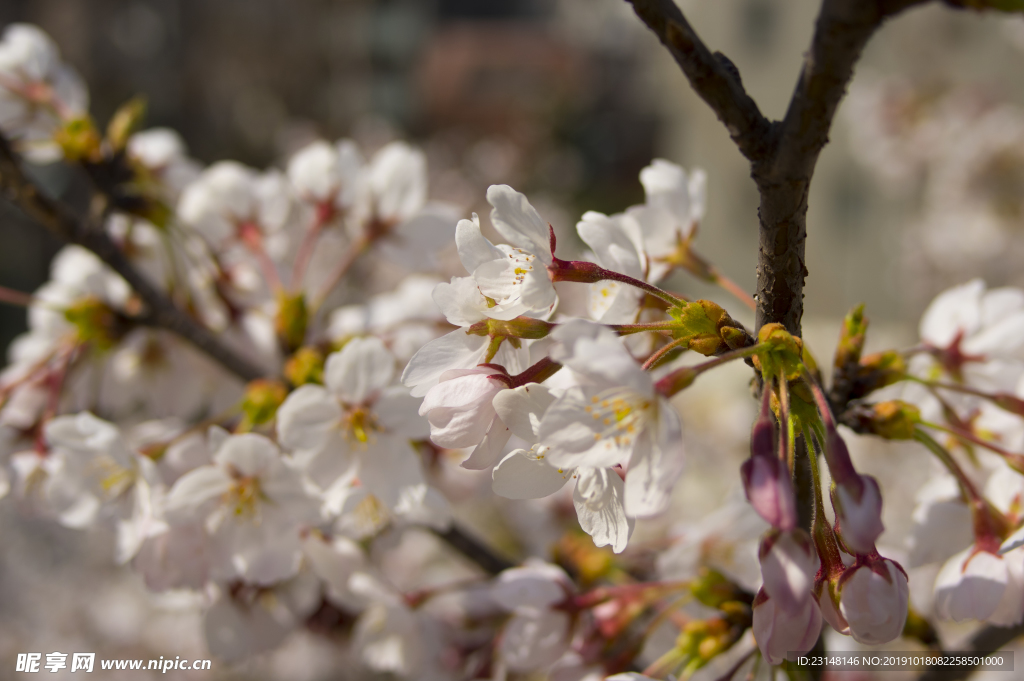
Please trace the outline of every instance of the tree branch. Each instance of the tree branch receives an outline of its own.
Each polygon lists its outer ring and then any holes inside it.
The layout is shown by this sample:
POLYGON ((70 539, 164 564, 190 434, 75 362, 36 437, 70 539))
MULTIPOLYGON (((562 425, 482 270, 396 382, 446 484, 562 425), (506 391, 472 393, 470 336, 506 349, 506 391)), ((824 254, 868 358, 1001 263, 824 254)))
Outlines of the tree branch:
POLYGON ((128 282, 145 304, 146 311, 133 321, 168 330, 189 342, 241 379, 248 382, 264 375, 264 371, 221 342, 214 333, 179 308, 162 292, 138 272, 123 252, 102 228, 76 216, 64 205, 45 196, 23 172, 18 158, 6 137, 0 133, 0 192, 32 219, 64 241, 81 245, 92 252, 128 282))
POLYGON ((865 44, 885 19, 909 7, 929 0, 823 0, 811 44, 784 120, 779 125, 774 157, 768 162, 752 169, 761 197, 759 212, 759 252, 757 270, 757 327, 770 322, 782 323, 792 334, 800 335, 803 306, 803 288, 807 271, 805 265, 806 216, 810 184, 819 154, 827 142, 834 115, 865 44))
POLYGON ((488 547, 475 538, 465 532, 453 522, 445 531, 435 530, 435 534, 464 556, 476 564, 489 574, 496 575, 507 569, 514 567, 514 564, 495 553, 488 547))
POLYGON ((676 60, 696 92, 715 112, 744 156, 756 163, 768 157, 771 149, 771 122, 762 115, 757 105, 744 89, 738 71, 731 61, 720 53, 711 53, 672 0, 628 0, 641 20, 654 32, 676 60))

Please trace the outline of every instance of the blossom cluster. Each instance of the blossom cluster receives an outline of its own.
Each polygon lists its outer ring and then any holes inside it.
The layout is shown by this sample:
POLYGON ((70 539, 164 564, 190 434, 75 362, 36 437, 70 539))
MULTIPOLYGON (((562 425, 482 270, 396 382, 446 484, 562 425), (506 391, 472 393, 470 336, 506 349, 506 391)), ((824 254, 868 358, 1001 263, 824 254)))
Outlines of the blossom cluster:
POLYGON ((921 320, 921 343, 905 351, 863 355, 867 322, 858 308, 844 322, 829 389, 809 347, 777 323, 751 332, 719 304, 666 290, 678 270, 752 301, 694 249, 706 202, 706 175, 658 159, 639 173, 645 202, 613 215, 584 212, 575 231, 588 250, 581 260, 561 258, 555 231, 523 194, 504 184, 488 188, 489 221, 430 197, 426 154, 398 140, 367 155, 351 140, 312 142, 277 169, 259 171, 228 160, 203 168, 169 129, 138 131, 141 107, 129 102, 102 134, 87 112, 87 91, 48 37, 32 26, 12 25, 0 40, 0 130, 21 157, 36 164, 61 159, 84 169, 107 205, 100 228, 143 281, 259 376, 242 375, 156 316, 151 303, 101 255, 71 244, 55 257, 49 282, 27 298, 29 330, 12 344, 0 381, 0 491, 23 508, 71 528, 108 530, 116 539, 116 561, 136 571, 152 592, 189 591, 203 602, 204 635, 211 654, 230 663, 273 649, 295 630, 325 628, 371 671, 419 679, 496 678, 537 672, 555 679, 629 679, 674 676, 754 657, 775 665, 815 644, 825 625, 865 646, 927 635, 906 625, 921 616, 1012 625, 1024 614, 1024 447, 1024 291, 970 283, 940 294, 921 320), (691 445, 676 398, 703 374, 733 361, 750 363, 760 404, 742 466, 719 466, 746 497, 707 515, 683 534, 638 546, 634 531, 671 510, 691 445), (890 558, 881 509, 888 484, 858 470, 847 447, 850 431, 917 443, 935 455, 937 475, 922 488, 905 557, 890 558), (481 507, 497 518, 490 543, 516 554, 520 564, 467 566, 444 544, 477 555, 460 524, 481 507), (938 562, 932 604, 911 603, 908 574, 938 562), (799 508, 795 472, 805 458, 812 472, 812 509, 799 508), (583 307, 559 299, 573 287, 587 287, 583 307), (444 272, 445 249, 454 251, 463 270, 444 272), (663 646, 650 632, 670 628, 675 643, 663 646))

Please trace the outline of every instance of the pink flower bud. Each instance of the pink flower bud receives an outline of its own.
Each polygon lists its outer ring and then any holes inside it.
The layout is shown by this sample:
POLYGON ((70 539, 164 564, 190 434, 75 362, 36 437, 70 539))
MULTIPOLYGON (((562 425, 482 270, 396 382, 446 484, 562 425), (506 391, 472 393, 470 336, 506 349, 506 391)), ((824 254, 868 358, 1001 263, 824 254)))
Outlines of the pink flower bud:
POLYGON ((804 530, 799 529, 783 533, 771 532, 762 540, 759 550, 759 557, 764 584, 763 589, 774 600, 776 607, 790 614, 794 614, 800 611, 807 600, 812 599, 811 591, 818 566, 818 560, 810 537, 804 530))
POLYGON ((791 659, 810 650, 815 643, 821 630, 822 618, 817 602, 811 597, 806 598, 801 608, 795 613, 787 613, 784 609, 776 607, 776 602, 762 589, 758 592, 753 605, 753 633, 763 656, 771 665, 781 664, 787 657, 791 659))
POLYGON ((884 644, 900 636, 907 618, 909 591, 907 577, 901 566, 893 561, 875 555, 861 564, 849 568, 840 579, 840 599, 839 610, 843 619, 848 625, 850 634, 858 642, 869 645, 884 644))
POLYGON ((881 518, 882 500, 877 481, 872 476, 858 475, 856 477, 833 486, 831 498, 837 521, 837 531, 844 544, 853 554, 869 554, 874 551, 875 542, 884 530, 881 518))
POLYGON ((830 582, 824 581, 816 586, 816 591, 820 594, 818 598, 818 603, 824 620, 834 629, 840 634, 849 635, 850 631, 849 624, 840 612, 838 608, 838 594, 834 593, 835 589, 830 582))
POLYGON ((767 522, 777 528, 788 531, 794 529, 798 523, 795 498, 791 477, 787 466, 777 457, 753 456, 742 464, 741 475, 746 496, 756 512, 767 522))

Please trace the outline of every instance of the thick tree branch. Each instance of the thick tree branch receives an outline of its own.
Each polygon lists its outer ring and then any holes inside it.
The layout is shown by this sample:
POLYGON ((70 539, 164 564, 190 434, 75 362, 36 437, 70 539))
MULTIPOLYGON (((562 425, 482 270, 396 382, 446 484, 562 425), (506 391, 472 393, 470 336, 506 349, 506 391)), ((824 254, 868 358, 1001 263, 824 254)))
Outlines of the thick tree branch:
POLYGON ((811 43, 785 117, 779 126, 777 143, 771 161, 752 169, 761 197, 760 208, 759 253, 757 271, 757 326, 772 322, 782 323, 792 333, 800 335, 803 309, 803 287, 807 272, 805 264, 806 216, 810 184, 819 154, 826 143, 834 116, 864 46, 885 19, 912 5, 928 0, 823 0, 811 43))
POLYGON ((128 282, 145 304, 146 309, 136 321, 173 332, 191 343, 238 377, 246 381, 256 380, 265 374, 262 370, 222 343, 215 334, 175 305, 168 297, 137 271, 122 251, 102 228, 76 216, 64 205, 45 196, 23 172, 18 158, 6 137, 0 134, 0 192, 30 217, 62 240, 80 245, 91 251, 128 282))
POLYGON ((695 90, 717 115, 744 156, 755 163, 767 158, 771 149, 771 123, 763 116, 754 100, 745 92, 737 69, 723 54, 710 52, 672 0, 626 0, 632 4, 635 12, 658 37, 674 57, 695 90))

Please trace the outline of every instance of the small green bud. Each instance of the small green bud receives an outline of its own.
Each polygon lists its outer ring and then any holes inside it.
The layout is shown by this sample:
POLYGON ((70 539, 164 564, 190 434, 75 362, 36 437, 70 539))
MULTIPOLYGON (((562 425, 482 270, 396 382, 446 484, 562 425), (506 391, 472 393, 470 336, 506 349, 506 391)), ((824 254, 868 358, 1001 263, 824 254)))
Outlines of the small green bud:
POLYGON ((848 367, 855 367, 860 361, 868 325, 868 321, 864 316, 864 305, 860 304, 847 314, 844 320, 834 360, 834 367, 841 371, 848 367))
POLYGON ((275 320, 275 328, 279 337, 286 348, 295 349, 302 345, 304 340, 308 322, 308 311, 303 293, 291 294, 282 291, 277 295, 278 308, 275 320))
POLYGON ((242 400, 241 409, 243 413, 243 421, 240 429, 244 431, 271 421, 275 417, 276 412, 287 396, 288 390, 282 383, 273 380, 259 379, 249 383, 242 400))
POLYGON ((802 360, 804 352, 803 343, 801 339, 790 334, 782 324, 774 323, 762 326, 758 333, 758 342, 763 345, 756 356, 764 381, 769 382, 781 374, 788 380, 793 381, 800 377, 802 373, 802 360))
POLYGON ((895 440, 902 440, 913 439, 916 427, 920 420, 920 410, 915 405, 899 400, 892 400, 869 405, 855 411, 854 416, 863 432, 867 432, 886 439, 895 440))
POLYGON ((679 323, 678 329, 673 330, 673 337, 677 339, 686 339, 688 348, 706 356, 711 356, 732 348, 729 341, 734 344, 741 343, 738 334, 740 325, 732 319, 722 307, 710 301, 698 300, 669 309, 669 315, 679 323))
POLYGON ((285 364, 284 375, 292 385, 296 387, 307 384, 323 384, 324 358, 319 350, 307 346, 299 349, 285 364))
POLYGON ((101 138, 92 119, 87 114, 67 121, 55 135, 54 139, 63 151, 66 160, 70 162, 97 162, 102 159, 101 138))
POLYGON ((75 327, 79 341, 92 343, 99 348, 105 350, 109 349, 117 343, 123 335, 124 331, 119 314, 98 298, 89 297, 73 304, 64 311, 64 318, 75 327))
POLYGON ((858 388, 854 398, 862 397, 874 391, 903 380, 906 375, 906 364, 902 355, 895 351, 886 351, 866 356, 861 360, 857 378, 858 388))
POLYGON ((703 568, 697 579, 693 581, 690 587, 692 595, 702 604, 712 608, 720 608, 724 603, 742 598, 743 594, 740 588, 721 573, 709 568, 703 568))
POLYGON ((128 139, 140 126, 145 116, 147 107, 145 97, 134 97, 120 107, 108 123, 106 138, 114 152, 121 152, 127 145, 128 139))

